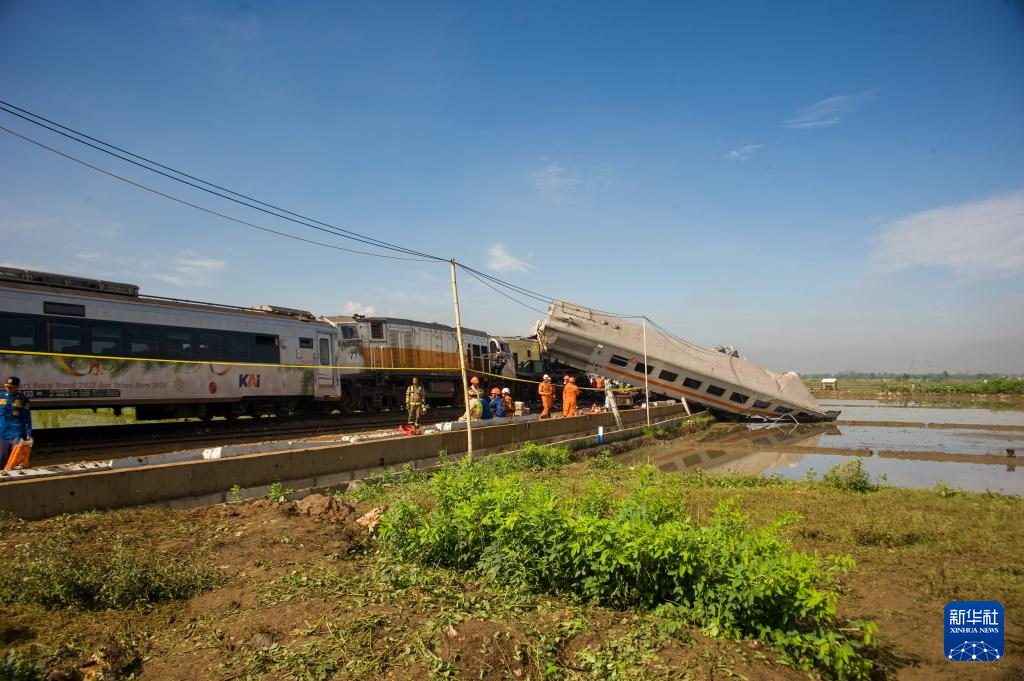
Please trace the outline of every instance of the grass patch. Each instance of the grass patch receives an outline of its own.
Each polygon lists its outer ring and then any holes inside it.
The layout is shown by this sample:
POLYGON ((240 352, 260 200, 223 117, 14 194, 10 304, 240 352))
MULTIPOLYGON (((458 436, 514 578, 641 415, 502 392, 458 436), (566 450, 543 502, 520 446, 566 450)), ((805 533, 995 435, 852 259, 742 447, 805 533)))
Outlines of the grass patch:
POLYGON ((783 515, 765 528, 752 528, 733 500, 721 500, 706 526, 694 523, 683 512, 678 492, 657 484, 659 474, 649 466, 642 468, 640 485, 621 500, 591 495, 577 498, 560 495, 555 482, 538 481, 485 464, 466 461, 445 466, 429 483, 429 501, 421 505, 402 500, 382 518, 379 537, 383 551, 401 560, 470 571, 515 588, 559 595, 606 607, 655 609, 660 617, 698 625, 706 634, 730 639, 757 638, 772 646, 793 665, 845 679, 867 679, 872 665, 867 656, 877 627, 871 622, 841 623, 836 616, 836 580, 854 565, 849 557, 822 558, 791 550, 780 532, 796 518, 783 515))
POLYGON ((16 547, 16 558, 0 561, 0 603, 30 603, 48 608, 113 609, 131 608, 167 600, 188 598, 216 585, 220 581, 215 574, 200 567, 198 562, 187 557, 167 557, 144 555, 132 551, 116 540, 102 554, 84 556, 80 546, 69 537, 56 535, 16 547))

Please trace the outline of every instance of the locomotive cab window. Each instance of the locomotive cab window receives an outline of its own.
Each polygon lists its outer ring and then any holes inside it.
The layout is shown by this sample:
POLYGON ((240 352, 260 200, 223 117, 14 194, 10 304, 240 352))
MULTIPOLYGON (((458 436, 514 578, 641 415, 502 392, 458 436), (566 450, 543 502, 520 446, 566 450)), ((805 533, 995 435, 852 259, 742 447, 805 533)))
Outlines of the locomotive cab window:
POLYGON ((100 324, 94 323, 90 330, 90 337, 91 345, 90 354, 114 356, 122 354, 122 342, 123 330, 120 326, 108 324, 100 324))
POLYGON ((692 378, 688 377, 684 379, 683 384, 685 387, 696 390, 700 388, 703 382, 692 378))
POLYGON ((51 322, 48 325, 49 347, 50 351, 62 353, 81 353, 82 347, 82 327, 78 324, 51 322))
POLYGON ((713 385, 709 385, 706 389, 708 393, 712 395, 719 396, 723 395, 726 389, 713 385))
POLYGON ((358 336, 357 330, 355 326, 350 326, 346 325, 341 327, 341 334, 343 339, 352 339, 358 336))
POLYGON ((617 355, 612 355, 609 360, 610 364, 621 367, 626 367, 628 364, 628 359, 617 355))
POLYGON ((4 349, 25 350, 31 350, 36 348, 36 325, 34 320, 30 318, 7 317, 0 319, 0 343, 4 349))
POLYGON ((385 337, 384 326, 384 322, 371 322, 370 325, 371 339, 378 340, 383 340, 385 337))

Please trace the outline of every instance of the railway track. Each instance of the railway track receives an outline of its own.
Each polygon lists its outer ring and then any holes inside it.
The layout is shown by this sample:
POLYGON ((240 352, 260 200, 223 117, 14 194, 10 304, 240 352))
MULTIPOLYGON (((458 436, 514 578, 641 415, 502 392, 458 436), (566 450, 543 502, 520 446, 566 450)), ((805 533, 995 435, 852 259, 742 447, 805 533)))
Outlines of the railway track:
MULTIPOLYGON (((340 434, 398 426, 406 422, 405 412, 394 411, 381 414, 360 414, 329 417, 308 417, 245 419, 237 421, 187 422, 40 429, 36 431, 32 463, 41 466, 155 454, 199 447, 340 434)), ((431 422, 457 418, 463 412, 459 409, 438 409, 430 413, 431 422)))

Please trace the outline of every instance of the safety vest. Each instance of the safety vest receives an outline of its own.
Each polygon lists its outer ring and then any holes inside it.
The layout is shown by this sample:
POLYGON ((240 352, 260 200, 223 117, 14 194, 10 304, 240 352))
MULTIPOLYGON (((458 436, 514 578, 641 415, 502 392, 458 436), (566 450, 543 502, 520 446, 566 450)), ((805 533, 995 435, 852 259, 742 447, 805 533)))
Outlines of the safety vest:
POLYGON ((598 375, 595 379, 594 384, 595 388, 599 389, 603 389, 604 387, 604 381, 603 377, 599 376, 598 375))
POLYGON ((554 387, 551 383, 547 382, 543 382, 539 384, 538 391, 539 395, 544 396, 554 396, 554 387))
POLYGON ((407 388, 406 397, 406 402, 410 405, 417 405, 423 403, 423 388, 419 385, 411 385, 407 388))

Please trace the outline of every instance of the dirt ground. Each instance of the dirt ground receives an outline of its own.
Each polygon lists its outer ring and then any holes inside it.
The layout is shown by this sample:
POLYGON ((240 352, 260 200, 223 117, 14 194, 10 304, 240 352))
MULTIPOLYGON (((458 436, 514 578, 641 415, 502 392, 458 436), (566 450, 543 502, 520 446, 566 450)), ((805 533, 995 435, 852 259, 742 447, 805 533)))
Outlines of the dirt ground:
MULTIPOLYGON (((218 586, 189 599, 127 609, 85 610, 7 603, 0 614, 0 646, 15 659, 36 661, 47 667, 51 679, 137 678, 142 679, 518 679, 561 678, 634 679, 806 679, 809 675, 781 665, 776 655, 759 643, 713 640, 694 630, 665 635, 649 613, 611 610, 550 597, 496 592, 452 571, 386 563, 374 553, 371 533, 357 520, 386 501, 378 497, 359 502, 322 497, 295 503, 260 500, 185 511, 135 510, 82 514, 29 523, 9 519, 0 524, 0 556, 10 559, 20 546, 57 535, 74 537, 84 561, 102 554, 115 542, 150 557, 189 556, 218 576, 218 586)), ((820 554, 850 553, 858 563, 845 584, 840 616, 873 619, 880 625, 877 678, 916 679, 1024 679, 1024 548, 1022 500, 992 495, 941 496, 933 492, 886 489, 869 494, 845 494, 798 485, 744 489, 695 488, 687 499, 694 520, 706 519, 720 498, 734 495, 756 524, 793 509, 804 517, 789 530, 795 547, 820 554), (1004 604, 1007 620, 1006 657, 992 664, 947 663, 942 654, 943 605, 953 599, 996 599, 1004 604)), ((592 474, 579 464, 567 470, 546 472, 583 487, 592 474)), ((600 472, 611 483, 629 470, 600 472)))

